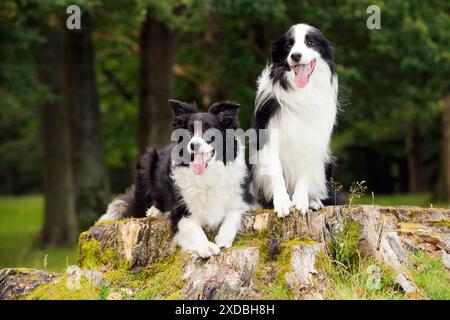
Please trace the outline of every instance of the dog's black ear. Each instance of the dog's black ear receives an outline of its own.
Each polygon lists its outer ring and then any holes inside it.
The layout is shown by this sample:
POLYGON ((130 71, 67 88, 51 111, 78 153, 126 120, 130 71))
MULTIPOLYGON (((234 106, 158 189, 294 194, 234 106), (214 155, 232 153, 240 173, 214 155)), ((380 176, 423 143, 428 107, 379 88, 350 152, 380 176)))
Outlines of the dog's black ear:
POLYGON ((192 105, 181 101, 175 100, 169 99, 171 100, 168 100, 169 105, 172 109, 176 117, 183 115, 197 112, 197 109, 195 105, 192 105))
POLYGON ((228 101, 224 101, 220 102, 216 102, 209 108, 208 112, 216 115, 221 123, 227 128, 237 128, 238 124, 237 123, 237 112, 240 105, 236 103, 228 101))
POLYGON ((284 35, 281 39, 272 42, 272 62, 275 63, 280 63, 284 61, 286 57, 286 39, 284 35))

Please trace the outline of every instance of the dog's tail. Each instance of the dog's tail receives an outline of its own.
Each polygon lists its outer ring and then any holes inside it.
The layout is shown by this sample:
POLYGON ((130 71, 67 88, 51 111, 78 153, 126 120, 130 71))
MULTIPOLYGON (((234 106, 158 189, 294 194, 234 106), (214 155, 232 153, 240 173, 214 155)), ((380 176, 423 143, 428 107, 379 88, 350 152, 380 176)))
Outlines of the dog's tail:
POLYGON ((128 191, 120 195, 108 205, 106 213, 102 215, 98 221, 111 220, 115 220, 119 219, 123 217, 129 205, 132 203, 134 195, 134 185, 128 191))

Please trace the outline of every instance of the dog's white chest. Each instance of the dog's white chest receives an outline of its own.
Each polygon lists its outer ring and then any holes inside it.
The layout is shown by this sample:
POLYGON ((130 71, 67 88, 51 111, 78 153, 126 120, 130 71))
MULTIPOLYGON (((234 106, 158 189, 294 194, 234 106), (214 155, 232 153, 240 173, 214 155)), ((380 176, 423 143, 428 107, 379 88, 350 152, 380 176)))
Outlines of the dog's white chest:
POLYGON ((185 204, 189 210, 193 218, 201 224, 214 227, 220 224, 223 220, 227 211, 235 204, 242 202, 242 189, 241 184, 246 173, 246 168, 241 166, 238 160, 225 166, 221 161, 214 161, 208 165, 208 167, 203 175, 195 175, 189 167, 178 167, 173 169, 172 176, 185 204))

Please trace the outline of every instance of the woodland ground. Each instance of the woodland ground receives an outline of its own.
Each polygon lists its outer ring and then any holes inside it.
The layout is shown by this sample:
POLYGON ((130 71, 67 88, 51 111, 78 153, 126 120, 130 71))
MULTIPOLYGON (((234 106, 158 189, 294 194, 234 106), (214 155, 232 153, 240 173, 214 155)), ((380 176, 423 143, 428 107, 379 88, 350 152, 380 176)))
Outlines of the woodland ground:
MULTIPOLYGON (((43 199, 41 195, 29 195, 27 196, 4 196, 0 197, 0 268, 11 267, 27 267, 43 269, 58 272, 64 272, 67 265, 71 265, 76 264, 76 247, 50 248, 41 249, 33 248, 32 244, 39 232, 43 219, 43 199)), ((429 194, 403 194, 401 195, 375 195, 375 204, 382 205, 415 205, 425 207, 429 207, 431 204, 429 194)), ((356 203, 365 204, 372 204, 372 196, 365 196, 356 203)), ((440 203, 432 205, 435 207, 449 207, 447 205, 440 203)))

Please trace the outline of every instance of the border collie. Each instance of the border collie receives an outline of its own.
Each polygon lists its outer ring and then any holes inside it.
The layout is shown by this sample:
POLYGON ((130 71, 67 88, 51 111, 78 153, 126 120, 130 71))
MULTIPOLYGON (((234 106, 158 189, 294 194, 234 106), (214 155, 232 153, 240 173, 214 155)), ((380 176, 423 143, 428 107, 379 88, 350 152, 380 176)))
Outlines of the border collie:
POLYGON ((237 113, 239 105, 228 101, 213 104, 207 112, 198 112, 196 106, 169 99, 169 104, 175 115, 173 123, 174 130, 171 141, 176 141, 159 150, 150 147, 138 160, 136 181, 132 190, 110 204, 106 213, 101 220, 125 217, 140 217, 158 214, 162 212, 169 212, 174 233, 174 240, 183 250, 195 252, 204 259, 219 252, 221 247, 230 247, 241 224, 241 215, 251 209, 253 197, 249 190, 251 178, 245 159, 244 145, 233 134, 226 134, 228 129, 236 130, 238 126, 237 113), (209 241, 201 227, 217 227, 221 225, 214 243, 209 241), (178 137, 177 131, 181 133, 178 137))
POLYGON ((338 104, 337 98, 338 88, 338 79, 333 58, 333 45, 317 28, 304 24, 298 24, 291 27, 282 38, 272 43, 272 63, 265 68, 259 78, 253 126, 256 130, 267 129, 267 137, 259 138, 257 148, 257 160, 252 168, 254 187, 261 202, 267 205, 273 203, 274 209, 279 217, 288 216, 292 207, 305 214, 310 208, 315 210, 323 207, 322 201, 328 197, 325 169, 332 160, 329 149, 330 139, 335 122, 338 104))

